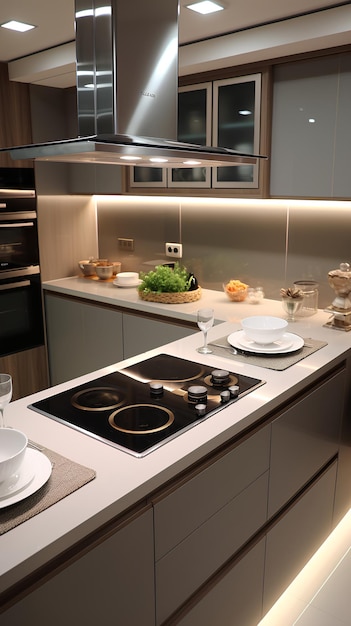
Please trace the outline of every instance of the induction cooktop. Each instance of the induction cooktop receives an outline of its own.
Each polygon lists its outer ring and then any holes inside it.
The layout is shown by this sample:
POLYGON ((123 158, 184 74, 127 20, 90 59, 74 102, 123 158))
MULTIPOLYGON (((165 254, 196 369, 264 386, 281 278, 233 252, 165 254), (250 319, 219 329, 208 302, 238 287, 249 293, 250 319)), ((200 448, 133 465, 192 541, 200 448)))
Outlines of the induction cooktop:
POLYGON ((227 406, 236 402, 245 395, 263 384, 265 381, 165 354, 160 354, 121 370, 116 371, 65 391, 31 404, 29 408, 105 443, 138 457, 144 456, 227 406))

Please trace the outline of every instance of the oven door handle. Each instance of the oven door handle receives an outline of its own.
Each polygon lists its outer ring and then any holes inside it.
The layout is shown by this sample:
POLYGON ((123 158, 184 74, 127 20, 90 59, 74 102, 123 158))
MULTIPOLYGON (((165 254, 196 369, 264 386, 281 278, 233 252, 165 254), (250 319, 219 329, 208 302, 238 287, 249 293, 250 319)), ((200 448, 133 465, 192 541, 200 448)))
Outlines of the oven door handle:
POLYGON ((27 227, 28 226, 33 227, 35 223, 31 222, 27 222, 11 223, 2 223, 0 220, 0 229, 3 228, 23 227, 27 227))
POLYGON ((24 280, 26 281, 20 281, 12 283, 2 284, 0 284, 0 290, 5 290, 13 288, 13 289, 17 288, 28 287, 32 284, 31 283, 29 280, 24 280))

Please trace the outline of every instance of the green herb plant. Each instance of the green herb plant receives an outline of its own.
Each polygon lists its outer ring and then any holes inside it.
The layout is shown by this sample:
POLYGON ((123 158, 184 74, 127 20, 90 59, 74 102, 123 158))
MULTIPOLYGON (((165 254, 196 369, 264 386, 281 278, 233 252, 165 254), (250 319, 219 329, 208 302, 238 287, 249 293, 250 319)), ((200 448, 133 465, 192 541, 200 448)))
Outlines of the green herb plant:
POLYGON ((146 293, 154 292, 158 293, 181 292, 188 291, 191 283, 191 278, 186 268, 175 263, 174 269, 168 266, 156 266, 155 270, 153 270, 147 273, 140 273, 140 277, 142 281, 141 285, 139 287, 139 291, 146 293))

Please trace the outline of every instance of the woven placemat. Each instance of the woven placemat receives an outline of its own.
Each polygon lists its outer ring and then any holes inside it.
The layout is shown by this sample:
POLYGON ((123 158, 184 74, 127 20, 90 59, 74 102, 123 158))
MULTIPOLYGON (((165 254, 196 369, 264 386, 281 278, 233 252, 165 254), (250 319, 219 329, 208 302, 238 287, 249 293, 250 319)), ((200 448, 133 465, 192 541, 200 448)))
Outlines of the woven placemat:
POLYGON ((6 508, 0 510, 0 535, 5 533, 51 506, 75 491, 95 478, 96 471, 76 463, 67 458, 60 455, 49 449, 37 446, 50 460, 53 468, 49 480, 35 493, 21 501, 6 508))
POLYGON ((309 338, 304 338, 305 345, 296 352, 278 355, 261 355, 245 353, 232 354, 231 350, 232 348, 227 340, 227 335, 215 341, 216 346, 210 342, 208 344, 216 355, 227 358, 231 360, 239 361, 253 365, 275 370, 284 370, 288 368, 327 345, 327 342, 316 340, 309 338))

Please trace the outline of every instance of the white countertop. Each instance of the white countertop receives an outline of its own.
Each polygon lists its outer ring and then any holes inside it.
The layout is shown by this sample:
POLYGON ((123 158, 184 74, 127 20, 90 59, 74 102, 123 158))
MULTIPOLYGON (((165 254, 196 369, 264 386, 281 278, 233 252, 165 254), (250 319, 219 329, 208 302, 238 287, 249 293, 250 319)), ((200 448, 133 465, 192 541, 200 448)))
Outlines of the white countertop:
MULTIPOLYGON (((316 315, 302 319, 290 325, 288 330, 305 337, 327 341, 328 345, 284 371, 280 372, 237 362, 213 355, 200 355, 195 349, 203 342, 200 332, 144 354, 144 358, 163 352, 202 363, 210 364, 217 368, 229 369, 265 380, 266 384, 210 418, 198 424, 140 460, 28 409, 27 404, 139 361, 140 357, 131 358, 115 366, 111 366, 12 403, 7 407, 7 422, 12 426, 24 430, 29 438, 73 460, 96 470, 97 478, 48 509, 0 537, 0 592, 101 525, 145 497, 168 480, 265 414, 301 388, 306 382, 317 378, 351 348, 351 334, 326 328, 327 314, 320 310, 316 315)), ((190 321, 200 306, 212 305, 218 320, 228 320, 213 327, 209 332, 209 340, 214 340, 232 332, 240 327, 239 320, 247 315, 266 314, 282 316, 281 302, 266 300, 260 305, 230 302, 223 293, 204 290, 201 301, 185 305, 160 305, 139 300, 135 290, 117 288, 111 284, 102 284, 78 277, 45 283, 44 288, 69 295, 84 297, 142 311, 160 313, 190 321)))

